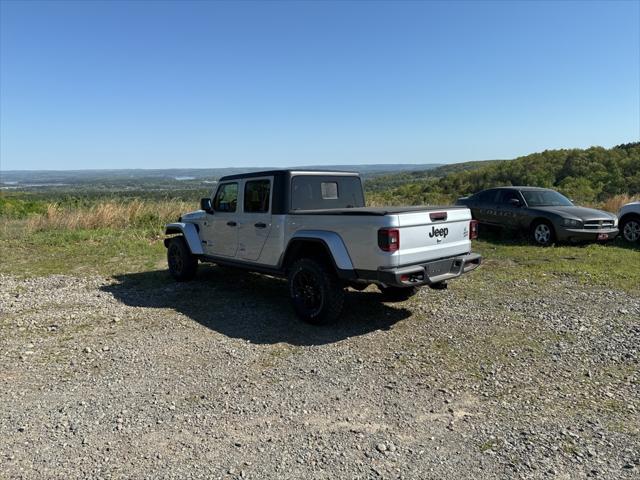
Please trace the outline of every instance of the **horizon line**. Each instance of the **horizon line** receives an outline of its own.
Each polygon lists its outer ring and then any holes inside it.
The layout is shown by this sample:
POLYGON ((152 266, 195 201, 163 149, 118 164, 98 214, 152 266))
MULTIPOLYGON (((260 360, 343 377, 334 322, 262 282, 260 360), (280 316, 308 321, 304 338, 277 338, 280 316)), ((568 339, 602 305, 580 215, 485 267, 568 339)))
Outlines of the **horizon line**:
POLYGON ((386 166, 390 167, 397 166, 415 166, 417 167, 431 165, 441 166, 465 163, 495 161, 503 161, 514 160, 509 158, 506 159, 464 160, 460 161, 440 163, 436 162, 428 163, 414 163, 410 162, 404 163, 360 163, 362 164, 353 163, 318 165, 267 166, 250 166, 244 167, 240 166, 236 167, 232 166, 216 167, 187 167, 153 168, 140 167, 128 168, 87 168, 79 169, 75 168, 67 169, 15 169, 7 170, 0 168, 0 174, 4 173, 23 172, 94 172, 117 171, 160 171, 183 170, 213 170, 234 169, 238 170, 242 169, 249 170, 280 170, 310 168, 314 168, 319 169, 340 166, 347 167, 375 167, 386 166))

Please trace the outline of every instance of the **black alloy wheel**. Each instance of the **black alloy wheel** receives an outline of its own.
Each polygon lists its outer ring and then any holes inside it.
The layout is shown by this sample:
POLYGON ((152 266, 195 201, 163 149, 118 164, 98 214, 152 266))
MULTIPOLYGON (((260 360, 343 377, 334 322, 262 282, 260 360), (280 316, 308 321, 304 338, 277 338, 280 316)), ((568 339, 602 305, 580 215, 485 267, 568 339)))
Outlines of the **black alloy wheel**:
POLYGON ((621 222, 620 229, 623 238, 627 241, 632 243, 640 241, 640 216, 634 216, 625 217, 624 222, 621 222))
POLYGON ((167 260, 170 274, 178 281, 187 281, 193 279, 196 273, 198 262, 197 258, 193 255, 191 253, 183 237, 175 237, 170 239, 167 250, 167 260))
POLYGON ((332 323, 338 319, 344 304, 344 286, 333 271, 322 263, 311 258, 303 258, 296 261, 291 267, 288 274, 290 296, 294 309, 299 318, 309 323, 319 325, 332 323))

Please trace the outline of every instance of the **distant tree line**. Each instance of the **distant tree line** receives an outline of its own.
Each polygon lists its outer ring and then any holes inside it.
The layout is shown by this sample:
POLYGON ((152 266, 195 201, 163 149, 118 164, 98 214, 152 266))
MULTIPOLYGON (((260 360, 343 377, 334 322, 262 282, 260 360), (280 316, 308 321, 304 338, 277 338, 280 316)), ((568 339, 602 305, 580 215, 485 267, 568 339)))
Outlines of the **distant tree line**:
POLYGON ((385 203, 398 204, 442 203, 451 201, 460 196, 465 196, 490 187, 514 185, 527 185, 554 188, 580 203, 597 203, 617 194, 640 194, 640 141, 617 146, 610 149, 595 147, 584 149, 548 150, 507 161, 470 162, 463 168, 444 175, 438 170, 413 173, 414 181, 404 173, 402 179, 406 181, 399 185, 396 176, 381 177, 367 183, 366 187, 375 204, 385 203))

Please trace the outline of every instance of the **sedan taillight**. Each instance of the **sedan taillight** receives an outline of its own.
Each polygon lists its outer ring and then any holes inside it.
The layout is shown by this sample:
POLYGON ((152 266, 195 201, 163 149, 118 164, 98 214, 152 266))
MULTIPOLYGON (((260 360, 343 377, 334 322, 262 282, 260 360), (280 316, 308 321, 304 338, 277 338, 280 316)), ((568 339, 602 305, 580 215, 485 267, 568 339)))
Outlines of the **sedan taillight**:
POLYGON ((471 220, 469 226, 469 239, 477 239, 478 237, 478 222, 475 220, 471 220))
POLYGON ((386 228, 378 230, 378 244, 380 249, 387 252, 394 252, 399 249, 400 241, 400 235, 398 229, 389 229, 386 228))

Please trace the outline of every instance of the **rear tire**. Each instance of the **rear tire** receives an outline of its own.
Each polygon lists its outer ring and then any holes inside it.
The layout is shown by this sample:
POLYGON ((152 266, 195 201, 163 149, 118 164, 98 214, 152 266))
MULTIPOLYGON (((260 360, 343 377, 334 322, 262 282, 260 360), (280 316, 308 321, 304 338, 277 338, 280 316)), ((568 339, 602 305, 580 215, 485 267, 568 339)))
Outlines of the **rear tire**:
POLYGON ((335 322, 339 317, 343 308, 345 296, 344 288, 336 274, 321 263, 313 259, 303 258, 296 261, 289 270, 288 279, 290 296, 293 307, 298 317, 304 321, 316 325, 326 325, 335 322))
POLYGON ((182 236, 178 236, 170 239, 167 249, 167 259, 170 275, 176 280, 181 282, 193 279, 195 276, 198 264, 198 259, 190 251, 186 242, 182 236))
POLYGON ((621 233, 623 238, 628 242, 632 243, 640 241, 640 216, 634 215, 627 215, 620 224, 619 229, 621 233))
POLYGON ((391 286, 387 287, 377 286, 383 295, 384 301, 392 302, 396 302, 405 301, 415 295, 418 291, 418 287, 397 287, 391 286))
POLYGON ((532 224, 530 233, 531 239, 535 244, 541 246, 546 247, 551 245, 555 240, 555 232, 553 227, 551 223, 545 220, 538 220, 532 224))

